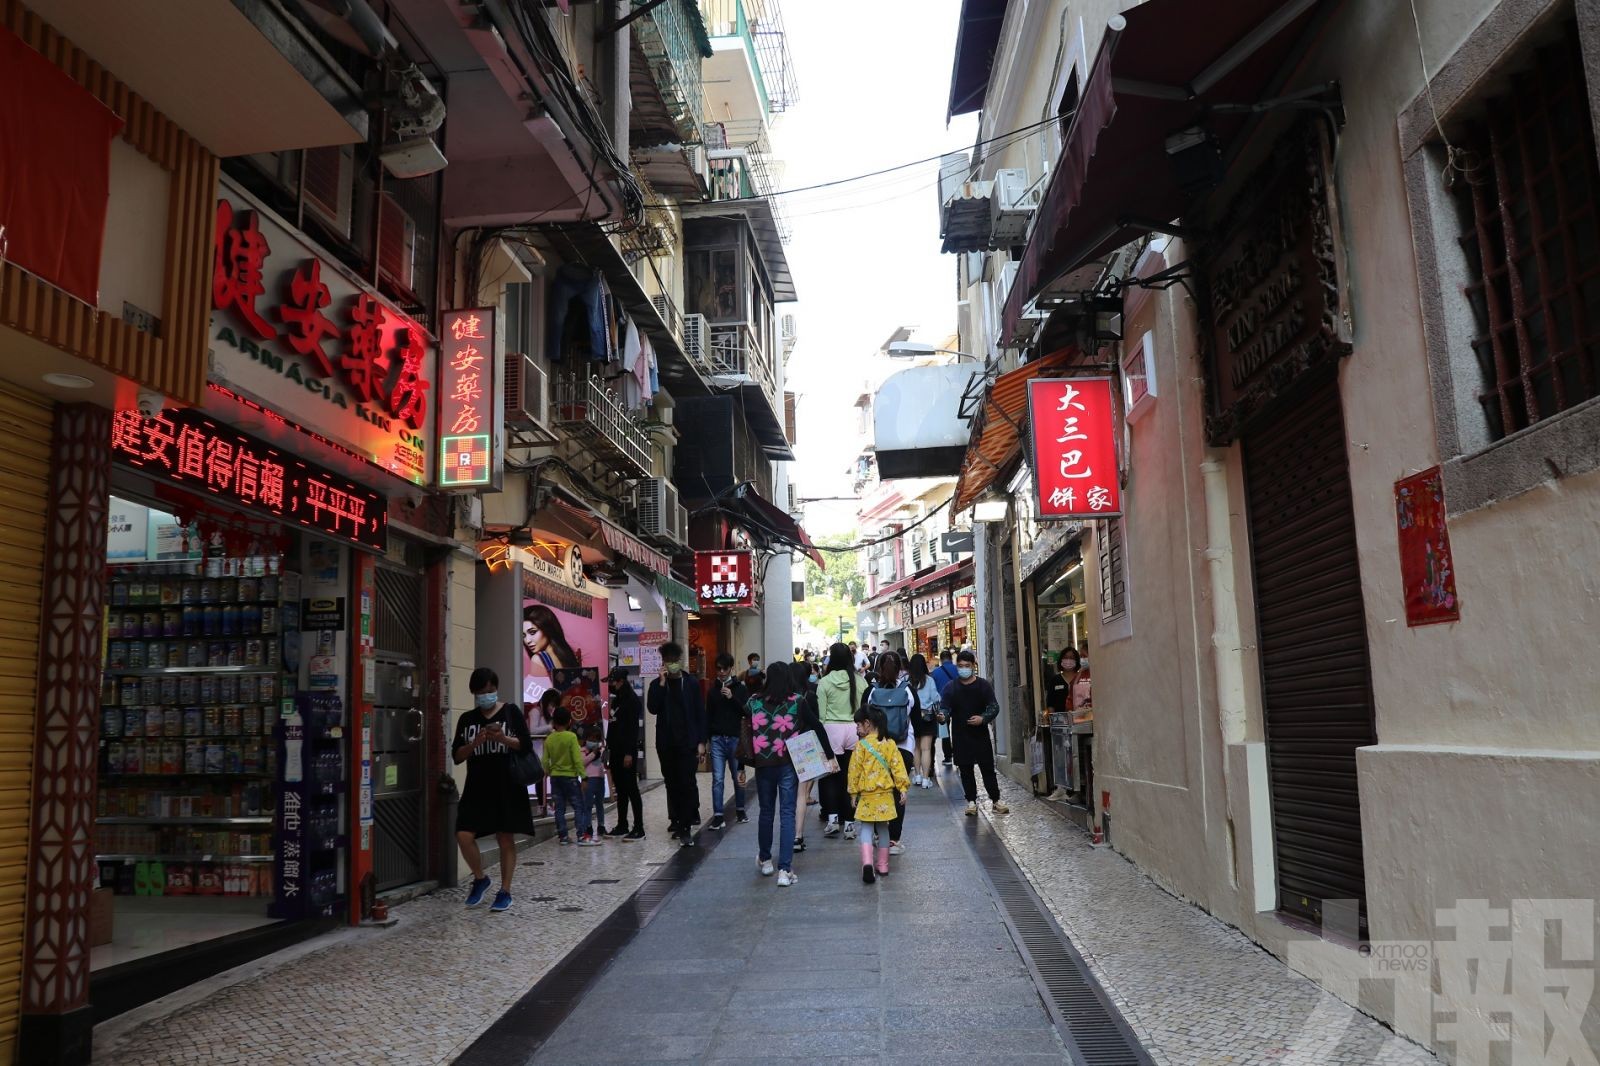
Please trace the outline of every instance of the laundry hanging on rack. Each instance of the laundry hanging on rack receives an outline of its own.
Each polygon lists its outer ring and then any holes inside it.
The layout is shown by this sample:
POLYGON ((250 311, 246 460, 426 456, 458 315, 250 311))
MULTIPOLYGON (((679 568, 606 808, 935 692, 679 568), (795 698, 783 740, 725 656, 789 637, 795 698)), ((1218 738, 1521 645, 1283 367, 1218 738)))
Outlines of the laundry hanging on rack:
POLYGON ((609 294, 599 273, 576 264, 564 264, 558 268, 550 286, 548 341, 550 358, 557 361, 576 356, 598 361, 608 361, 612 350, 609 325, 607 319, 609 294))

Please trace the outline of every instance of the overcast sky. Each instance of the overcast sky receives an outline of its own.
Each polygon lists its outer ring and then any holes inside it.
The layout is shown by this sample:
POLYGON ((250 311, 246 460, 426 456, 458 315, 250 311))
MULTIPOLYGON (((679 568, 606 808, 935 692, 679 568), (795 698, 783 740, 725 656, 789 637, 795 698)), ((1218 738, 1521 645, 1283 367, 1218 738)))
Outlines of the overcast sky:
MULTIPOLYGON (((889 175, 781 198, 793 232, 787 251, 801 301, 782 310, 796 313, 800 339, 788 366, 789 388, 800 394, 797 458, 790 472, 801 497, 848 496, 853 492, 846 469, 857 451, 853 402, 868 378, 879 379, 892 368, 869 364, 885 339, 900 325, 917 327, 917 338, 938 344, 955 329, 955 258, 939 253, 936 161, 889 175)), ((776 121, 774 151, 785 163, 783 188, 798 189, 969 147, 976 126, 972 116, 944 122, 959 0, 783 0, 782 12, 799 81, 799 103, 776 121)), ((854 503, 819 503, 806 506, 806 526, 814 535, 853 528, 854 503)))

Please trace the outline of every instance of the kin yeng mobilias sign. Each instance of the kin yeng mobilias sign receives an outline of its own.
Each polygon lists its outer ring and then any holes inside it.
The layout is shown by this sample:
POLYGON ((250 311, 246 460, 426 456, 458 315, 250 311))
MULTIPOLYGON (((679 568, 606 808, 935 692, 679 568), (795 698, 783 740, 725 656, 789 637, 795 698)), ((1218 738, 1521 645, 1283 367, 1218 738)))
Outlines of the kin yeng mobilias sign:
POLYGON ((1123 510, 1118 462, 1113 387, 1110 377, 1034 379, 1028 382, 1030 443, 1029 454, 1034 472, 1039 519, 1101 519, 1121 516, 1123 510))

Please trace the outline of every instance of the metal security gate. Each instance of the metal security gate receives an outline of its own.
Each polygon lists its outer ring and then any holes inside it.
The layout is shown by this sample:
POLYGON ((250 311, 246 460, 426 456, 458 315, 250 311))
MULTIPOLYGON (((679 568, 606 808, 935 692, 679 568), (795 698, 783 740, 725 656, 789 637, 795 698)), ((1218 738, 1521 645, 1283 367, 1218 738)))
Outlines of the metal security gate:
POLYGON ((0 845, 11 857, 0 880, 0 1062, 12 1062, 18 1026, 19 994, 26 910, 25 889, 30 822, 39 634, 51 462, 52 409, 49 403, 9 389, 0 383, 0 428, 8 442, 0 454, 0 489, 7 503, 0 511, 0 726, 5 752, 0 758, 0 845))
POLYGON ((376 674, 373 765, 374 875, 378 891, 421 881, 427 863, 424 718, 423 706, 424 578, 419 574, 379 564, 374 574, 377 593, 374 623, 376 674))
POLYGON ((1287 407, 1269 423, 1246 435, 1242 442, 1255 581, 1269 771, 1280 909, 1320 922, 1325 900, 1358 900, 1362 933, 1366 929, 1364 865, 1355 749, 1375 742, 1369 659, 1341 405, 1336 382, 1329 380, 1287 407))

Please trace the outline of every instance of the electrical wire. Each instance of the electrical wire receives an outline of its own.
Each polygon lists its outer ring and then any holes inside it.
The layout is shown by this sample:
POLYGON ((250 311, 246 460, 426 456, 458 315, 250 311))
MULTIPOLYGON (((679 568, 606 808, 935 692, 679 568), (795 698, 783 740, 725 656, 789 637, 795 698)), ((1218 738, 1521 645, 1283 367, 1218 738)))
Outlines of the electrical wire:
POLYGON ((846 553, 888 542, 897 539, 906 533, 921 526, 950 506, 953 501, 953 496, 931 510, 928 514, 890 534, 877 538, 848 545, 830 546, 818 544, 813 546, 819 551, 835 553, 846 553))
MULTIPOLYGON (((744 197, 719 201, 723 203, 735 203, 769 199, 830 188, 892 173, 928 163, 942 160, 946 155, 953 154, 948 152, 919 159, 874 171, 811 185, 775 191, 764 196, 744 197)), ((1060 122, 1058 115, 1048 119, 1009 131, 990 138, 978 140, 971 145, 972 150, 1022 135, 1027 135, 1060 122)))

